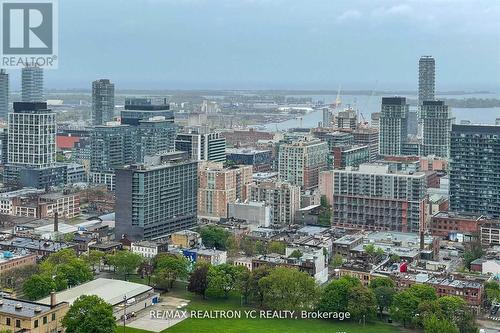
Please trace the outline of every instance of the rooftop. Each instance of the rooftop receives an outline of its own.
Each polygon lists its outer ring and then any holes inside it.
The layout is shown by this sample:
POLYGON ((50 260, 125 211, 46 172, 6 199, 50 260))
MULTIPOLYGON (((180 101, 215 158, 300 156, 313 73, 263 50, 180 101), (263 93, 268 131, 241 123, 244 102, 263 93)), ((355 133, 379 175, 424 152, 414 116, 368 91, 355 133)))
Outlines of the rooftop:
POLYGON ((72 247, 72 244, 62 243, 64 242, 58 242, 47 240, 29 238, 17 237, 8 240, 0 241, 0 246, 31 250, 35 251, 40 250, 51 252, 55 252, 59 250, 72 247))
POLYGON ((50 296, 49 299, 49 303, 45 304, 41 303, 7 297, 0 298, 0 312, 1 316, 8 315, 27 317, 32 318, 30 317, 39 316, 49 312, 51 310, 50 303, 50 296))
MULTIPOLYGON (((56 298, 57 301, 63 301, 67 302, 71 305, 76 299, 82 295, 95 295, 100 297, 110 304, 114 306, 123 302, 125 296, 129 299, 153 290, 152 287, 141 284, 119 280, 108 279, 104 278, 99 278, 94 280, 71 288, 57 293, 56 298)), ((45 304, 50 304, 50 296, 40 300, 39 302, 45 304)))

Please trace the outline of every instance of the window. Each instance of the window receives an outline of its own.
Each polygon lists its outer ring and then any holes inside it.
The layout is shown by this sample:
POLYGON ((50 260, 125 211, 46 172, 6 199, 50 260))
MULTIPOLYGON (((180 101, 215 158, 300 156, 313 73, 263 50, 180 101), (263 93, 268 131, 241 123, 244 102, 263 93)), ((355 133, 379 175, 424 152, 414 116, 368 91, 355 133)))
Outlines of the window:
POLYGON ((20 328, 21 326, 21 321, 20 320, 16 320, 15 328, 16 326, 16 328, 20 328))
POLYGON ((52 313, 52 318, 51 319, 52 321, 56 320, 56 314, 54 313, 52 313))
POLYGON ((44 316, 43 319, 43 323, 44 325, 47 324, 47 316, 44 316))
POLYGON ((35 320, 34 323, 34 328, 38 328, 39 324, 38 320, 35 320))
POLYGON ((6 318, 6 324, 7 326, 11 326, 11 318, 6 318))

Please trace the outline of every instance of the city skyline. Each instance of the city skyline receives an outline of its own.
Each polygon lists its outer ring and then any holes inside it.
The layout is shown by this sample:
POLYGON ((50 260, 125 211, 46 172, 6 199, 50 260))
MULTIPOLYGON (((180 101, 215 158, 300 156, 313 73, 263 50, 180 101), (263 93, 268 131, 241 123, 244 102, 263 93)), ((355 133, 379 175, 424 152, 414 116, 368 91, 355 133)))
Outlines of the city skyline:
MULTIPOLYGON (((115 1, 99 2, 98 9, 91 18, 80 16, 82 10, 93 3, 60 3, 60 69, 46 72, 46 88, 51 89, 88 88, 88 83, 99 78, 111 78, 122 89, 337 89, 339 85, 347 89, 416 89, 415 83, 419 76, 414 64, 421 55, 433 55, 438 62, 436 90, 497 90, 500 82, 500 45, 494 41, 500 39, 500 29, 495 19, 500 13, 500 5, 492 1, 462 2, 460 6, 455 6, 453 1, 428 1, 421 6, 415 1, 380 1, 373 3, 364 1, 338 2, 316 1, 310 4, 293 1, 284 6, 281 0, 264 1, 260 0, 238 2, 193 0, 131 1, 119 7, 115 1), (106 38, 99 37, 99 31, 106 31, 106 38)), ((16 92, 20 87, 17 71, 12 71, 11 90, 16 92)))

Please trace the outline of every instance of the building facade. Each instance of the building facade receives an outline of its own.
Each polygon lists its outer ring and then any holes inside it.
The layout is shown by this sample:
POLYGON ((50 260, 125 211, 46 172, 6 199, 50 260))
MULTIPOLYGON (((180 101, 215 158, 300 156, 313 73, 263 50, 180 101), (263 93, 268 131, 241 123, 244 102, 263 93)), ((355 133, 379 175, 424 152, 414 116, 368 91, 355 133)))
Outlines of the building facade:
POLYGON ((6 72, 5 69, 0 69, 0 119, 6 119, 8 114, 9 86, 9 76, 6 72))
POLYGON ((252 182, 252 166, 246 166, 242 165, 238 166, 224 167, 222 163, 217 163, 205 162, 200 167, 199 171, 198 208, 198 213, 199 217, 218 219, 227 217, 228 204, 238 201, 244 202, 246 198, 246 186, 252 182))
POLYGON ((160 155, 144 164, 135 164, 122 167, 116 170, 116 238, 120 239, 125 235, 132 241, 145 239, 149 240, 163 238, 174 232, 195 227, 197 220, 197 190, 198 186, 197 167, 197 162, 190 160, 182 153, 169 153, 164 155, 160 155))
POLYGON ((408 232, 417 232, 425 229, 426 183, 426 177, 424 173, 417 173, 409 174, 391 171, 389 165, 377 164, 361 164, 358 170, 333 170, 333 226, 360 228, 368 230, 386 230, 408 232))
POLYGON ((303 140, 280 144, 278 154, 278 171, 280 180, 289 182, 293 185, 299 186, 303 189, 310 189, 318 186, 319 180, 319 173, 325 169, 327 164, 328 144, 317 139, 311 140, 303 140))
POLYGON ((23 102, 41 102, 44 100, 43 87, 43 69, 39 67, 33 66, 22 67, 21 79, 22 89, 21 96, 23 102))
POLYGON ((301 195, 300 187, 291 184, 287 182, 275 181, 263 181, 256 183, 249 184, 247 187, 248 194, 247 196, 250 201, 259 202, 263 202, 270 207, 271 220, 273 224, 284 225, 289 225, 294 223, 296 212, 300 209, 301 195))
POLYGON ((431 56, 422 56, 419 60, 419 74, 418 97, 418 101, 419 105, 422 105, 424 101, 433 101, 435 97, 435 59, 431 56))
POLYGON ((406 102, 406 97, 383 97, 380 118, 379 150, 380 155, 403 155, 403 146, 407 139, 409 105, 406 102))
POLYGON ((500 218, 500 126, 490 125, 453 125, 451 134, 449 174, 450 180, 450 210, 460 213, 466 213, 484 215, 490 218, 500 218))
POLYGON ((425 156, 434 155, 438 157, 447 158, 449 155, 450 136, 452 124, 454 119, 448 106, 442 101, 423 101, 421 107, 421 112, 420 114, 422 126, 422 139, 421 154, 425 156))
POLYGON ((115 100, 115 88, 113 83, 111 83, 109 79, 100 79, 92 82, 92 101, 91 120, 93 125, 104 125, 108 122, 113 120, 114 114, 115 100))
POLYGON ((208 133, 204 134, 196 133, 178 133, 175 142, 175 149, 179 151, 186 151, 190 155, 192 159, 200 161, 221 162, 226 162, 226 139, 219 133, 208 133))

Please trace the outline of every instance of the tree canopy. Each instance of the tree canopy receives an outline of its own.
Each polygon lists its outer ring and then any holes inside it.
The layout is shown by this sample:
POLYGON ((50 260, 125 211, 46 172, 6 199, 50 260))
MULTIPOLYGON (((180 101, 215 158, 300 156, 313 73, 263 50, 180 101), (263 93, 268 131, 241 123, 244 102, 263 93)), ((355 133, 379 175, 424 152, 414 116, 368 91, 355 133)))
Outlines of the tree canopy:
POLYGON ((92 295, 91 296, 83 295, 76 299, 73 303, 64 317, 62 323, 65 328, 67 333, 115 333, 116 327, 116 322, 113 313, 113 307, 98 296, 92 295))

